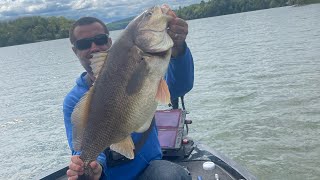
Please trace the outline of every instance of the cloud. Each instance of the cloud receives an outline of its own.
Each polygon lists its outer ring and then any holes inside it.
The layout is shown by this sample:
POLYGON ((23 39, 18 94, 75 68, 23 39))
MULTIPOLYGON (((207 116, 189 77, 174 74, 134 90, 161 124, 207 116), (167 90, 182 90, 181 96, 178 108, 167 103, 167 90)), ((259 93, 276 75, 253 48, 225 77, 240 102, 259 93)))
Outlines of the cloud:
POLYGON ((17 16, 19 17, 29 15, 40 15, 47 12, 58 10, 60 10, 58 11, 70 9, 70 4, 67 4, 71 1, 67 0, 58 1, 54 1, 46 0, 48 1, 42 0, 3 0, 5 1, 0 1, 0 15, 8 17, 12 17, 17 16))
POLYGON ((200 2, 202 0, 156 0, 158 1, 152 0, 0 0, 0 20, 12 19, 14 18, 26 16, 64 16, 68 18, 77 19, 82 16, 95 16, 102 19, 107 22, 124 18, 136 15, 145 9, 154 5, 163 4, 165 3, 170 5, 174 9, 178 8, 179 6, 183 6, 200 2))

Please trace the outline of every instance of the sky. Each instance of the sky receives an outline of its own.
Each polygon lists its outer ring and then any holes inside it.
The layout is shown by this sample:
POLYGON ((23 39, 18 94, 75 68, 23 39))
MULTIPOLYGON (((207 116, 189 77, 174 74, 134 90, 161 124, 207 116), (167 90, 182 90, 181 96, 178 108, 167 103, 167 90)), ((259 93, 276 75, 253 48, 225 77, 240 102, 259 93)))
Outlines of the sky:
POLYGON ((186 6, 192 4, 197 4, 201 2, 201 0, 0 0, 0 21, 5 20, 11 19, 15 19, 19 17, 30 16, 63 16, 67 18, 73 19, 77 19, 83 16, 93 16, 99 18, 107 23, 138 15, 140 13, 144 10, 155 5, 168 4, 173 9, 178 9, 180 5, 181 7, 186 6))

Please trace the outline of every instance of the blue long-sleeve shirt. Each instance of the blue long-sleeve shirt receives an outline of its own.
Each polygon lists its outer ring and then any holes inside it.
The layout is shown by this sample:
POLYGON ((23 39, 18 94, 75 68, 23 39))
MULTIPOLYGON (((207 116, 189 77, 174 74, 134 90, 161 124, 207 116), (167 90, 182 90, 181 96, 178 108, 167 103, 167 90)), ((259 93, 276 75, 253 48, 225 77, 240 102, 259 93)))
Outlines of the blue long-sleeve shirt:
MULTIPOLYGON (((133 179, 139 175, 143 171, 150 161, 162 158, 161 148, 158 139, 158 135, 156 126, 154 126, 151 131, 145 143, 133 160, 125 164, 117 166, 112 168, 108 168, 106 164, 106 156, 103 152, 97 157, 97 161, 102 165, 103 169, 103 174, 102 179, 133 179)), ((194 69, 193 58, 191 53, 187 45, 184 54, 175 58, 171 58, 165 78, 168 85, 171 97, 173 99, 184 95, 191 90, 193 86, 194 76, 194 69)), ((72 89, 67 95, 64 100, 63 107, 64 119, 67 137, 69 146, 73 155, 78 155, 81 153, 75 151, 72 144, 72 130, 71 115, 75 106, 81 98, 89 89, 84 78, 87 72, 83 72, 80 76, 76 81, 76 85, 72 89)), ((134 143, 138 142, 141 137, 142 133, 132 133, 132 138, 134 143)))

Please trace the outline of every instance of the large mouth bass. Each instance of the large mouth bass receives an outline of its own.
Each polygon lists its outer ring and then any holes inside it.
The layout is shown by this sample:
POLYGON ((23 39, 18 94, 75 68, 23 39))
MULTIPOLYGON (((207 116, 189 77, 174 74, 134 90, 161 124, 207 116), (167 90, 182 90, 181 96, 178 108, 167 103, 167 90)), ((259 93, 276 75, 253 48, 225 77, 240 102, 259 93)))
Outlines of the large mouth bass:
POLYGON ((167 33, 168 22, 173 18, 167 14, 169 8, 156 6, 145 11, 130 22, 120 36, 106 53, 102 55, 98 53, 98 59, 106 55, 104 63, 99 62, 97 66, 91 66, 96 79, 93 85, 76 106, 71 117, 73 125, 73 146, 76 151, 81 151, 80 158, 85 162, 85 173, 88 174, 87 169, 90 162, 95 160, 100 153, 108 147, 130 159, 134 159, 134 144, 131 138, 131 133, 136 132, 144 132, 149 128, 157 106, 158 102, 166 103, 170 103, 170 94, 166 83, 163 78, 169 63, 173 41, 167 33))

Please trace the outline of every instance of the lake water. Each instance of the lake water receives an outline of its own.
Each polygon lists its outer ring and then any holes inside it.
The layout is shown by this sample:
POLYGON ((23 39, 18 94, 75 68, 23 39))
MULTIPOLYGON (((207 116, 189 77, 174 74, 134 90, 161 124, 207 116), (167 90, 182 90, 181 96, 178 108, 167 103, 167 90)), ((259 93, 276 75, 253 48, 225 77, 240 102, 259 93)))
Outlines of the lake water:
MULTIPOLYGON (((297 7, 286 7, 215 17, 188 21, 190 30, 187 42, 193 53, 195 68, 195 82, 193 90, 185 96, 186 106, 194 123, 190 126, 190 135, 195 138, 223 153, 248 169, 260 179, 320 179, 320 27, 320 4, 297 7)), ((0 115, 0 179, 32 179, 42 173, 68 164, 70 156, 65 134, 62 112, 62 102, 64 97, 74 84, 76 78, 83 70, 72 51, 68 39, 57 40, 24 45, 0 48, 0 115)), ((112 31, 111 35, 115 40, 120 31, 112 31)))

